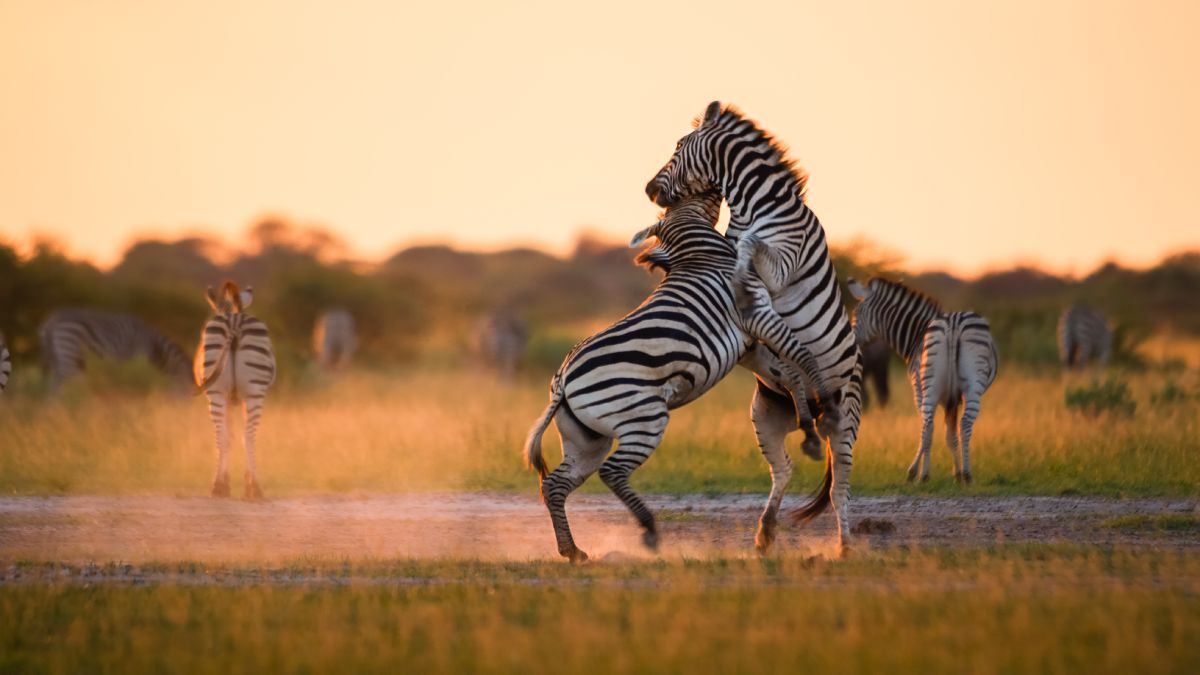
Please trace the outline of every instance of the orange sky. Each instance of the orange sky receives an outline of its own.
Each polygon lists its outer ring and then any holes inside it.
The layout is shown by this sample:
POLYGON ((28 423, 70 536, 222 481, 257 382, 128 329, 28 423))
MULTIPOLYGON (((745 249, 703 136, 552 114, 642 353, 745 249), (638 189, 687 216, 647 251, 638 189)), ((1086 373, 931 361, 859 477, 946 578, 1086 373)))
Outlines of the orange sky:
POLYGON ((865 236, 904 255, 916 267, 945 266, 962 273, 1022 260, 1080 273, 1110 255, 1130 264, 1150 263, 1169 249, 1200 246, 1200 40, 1200 2, 1158 2, 975 2, 781 3, 752 9, 744 3, 590 3, 585 11, 566 3, 157 2, 61 0, 0 3, 0 238, 22 244, 35 232, 54 233, 76 253, 107 263, 137 234, 174 235, 202 230, 231 239, 259 214, 275 211, 337 230, 361 257, 378 258, 411 241, 445 240, 477 249, 524 243, 564 252, 582 228, 623 241, 657 213, 641 190, 709 99, 733 101, 787 142, 811 174, 810 197, 834 244, 865 236))

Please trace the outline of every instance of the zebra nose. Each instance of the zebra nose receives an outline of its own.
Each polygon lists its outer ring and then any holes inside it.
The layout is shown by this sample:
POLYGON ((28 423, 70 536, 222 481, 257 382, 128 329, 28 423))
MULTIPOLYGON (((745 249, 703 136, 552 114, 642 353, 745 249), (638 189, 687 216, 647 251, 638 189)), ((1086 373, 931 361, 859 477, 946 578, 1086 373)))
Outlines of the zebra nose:
POLYGON ((660 191, 656 184, 656 180, 652 180, 647 183, 645 190, 646 194, 651 201, 657 203, 660 191))

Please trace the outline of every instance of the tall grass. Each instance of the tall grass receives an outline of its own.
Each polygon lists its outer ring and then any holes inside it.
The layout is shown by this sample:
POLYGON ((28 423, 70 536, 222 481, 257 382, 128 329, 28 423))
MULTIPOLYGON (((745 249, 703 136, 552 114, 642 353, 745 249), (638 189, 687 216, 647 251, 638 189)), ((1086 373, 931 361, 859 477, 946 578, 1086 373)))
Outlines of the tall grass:
POLYGON ((202 578, 170 579, 132 587, 113 582, 0 585, 0 672, 513 672, 527 673, 676 672, 767 673, 787 672, 1056 673, 1096 672, 1183 673, 1200 669, 1200 560, 1193 553, 1037 547, 1014 547, 985 550, 894 551, 843 561, 725 559, 574 567, 541 563, 391 562, 362 569, 336 564, 300 565, 289 573, 310 573, 315 582, 265 583, 257 570, 225 571, 234 585, 211 585, 202 578))
MULTIPOLYGON (((536 480, 521 467, 520 447, 528 427, 547 402, 545 381, 529 378, 509 388, 460 369, 357 373, 340 380, 304 379, 269 396, 259 437, 259 471, 268 497, 318 493, 473 489, 534 491, 536 480)), ((1037 377, 1014 370, 1003 374, 984 398, 972 450, 975 485, 963 490, 953 484, 940 418, 935 436, 933 480, 927 485, 908 485, 903 480, 920 431, 905 382, 894 372, 892 405, 866 413, 857 447, 852 481, 854 493, 1193 495, 1200 479, 1195 440, 1200 437, 1200 399, 1192 397, 1164 405, 1151 404, 1151 395, 1163 387, 1162 376, 1150 372, 1125 378, 1138 405, 1136 415, 1087 416, 1064 407, 1064 382, 1056 377, 1037 377)), ((99 395, 77 386, 56 399, 10 391, 0 403, 4 451, 0 453, 0 492, 10 494, 206 494, 214 465, 212 430, 203 399, 108 387, 99 395)), ((747 416, 754 381, 739 370, 707 397, 674 413, 664 443, 634 478, 635 487, 648 492, 765 491, 770 482, 747 416)), ((793 490, 815 486, 822 467, 794 451, 799 467, 793 490)), ((238 439, 234 443, 233 476, 239 476, 244 460, 238 439)), ((547 434, 545 451, 552 464, 559 455, 554 434, 547 434)), ((1193 375, 1175 379, 1190 392, 1197 388, 1193 375)), ((596 480, 583 489, 603 490, 596 480)))

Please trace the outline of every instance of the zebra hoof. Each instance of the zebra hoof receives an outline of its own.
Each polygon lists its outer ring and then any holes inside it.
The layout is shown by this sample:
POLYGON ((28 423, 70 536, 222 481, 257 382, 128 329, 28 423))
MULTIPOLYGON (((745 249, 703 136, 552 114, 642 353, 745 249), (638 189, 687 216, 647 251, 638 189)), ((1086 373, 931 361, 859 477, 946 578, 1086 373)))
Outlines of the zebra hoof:
POLYGON ((821 438, 815 433, 810 433, 806 432, 806 436, 801 446, 802 452, 811 459, 819 461, 823 458, 822 448, 823 444, 821 438))
POLYGON ((925 484, 929 482, 930 478, 929 474, 925 474, 921 476, 921 478, 920 483, 925 484))
POLYGON ((773 528, 768 528, 760 525, 755 537, 755 549, 759 556, 766 555, 773 544, 775 539, 775 533, 773 528))
POLYGON ((652 551, 657 551, 659 544, 659 537, 656 531, 648 530, 642 534, 643 545, 652 551))
POLYGON ((262 491, 257 482, 252 479, 246 481, 244 488, 244 498, 248 501, 258 501, 262 500, 264 496, 262 491))
POLYGON ((231 496, 230 482, 227 476, 221 479, 214 480, 211 490, 211 496, 215 498, 227 498, 231 496))
POLYGON ((907 483, 914 483, 916 479, 918 471, 919 470, 915 467, 908 469, 907 478, 907 483))
POLYGON ((971 473, 968 471, 966 471, 961 474, 961 479, 963 483, 968 486, 972 483, 973 479, 971 473))
POLYGON ((577 548, 572 551, 563 555, 565 556, 572 565, 578 565, 586 563, 590 557, 582 550, 577 548))
POLYGON ((841 420, 840 412, 834 408, 829 407, 824 410, 819 419, 817 424, 818 430, 823 437, 828 438, 832 437, 837 431, 841 420))

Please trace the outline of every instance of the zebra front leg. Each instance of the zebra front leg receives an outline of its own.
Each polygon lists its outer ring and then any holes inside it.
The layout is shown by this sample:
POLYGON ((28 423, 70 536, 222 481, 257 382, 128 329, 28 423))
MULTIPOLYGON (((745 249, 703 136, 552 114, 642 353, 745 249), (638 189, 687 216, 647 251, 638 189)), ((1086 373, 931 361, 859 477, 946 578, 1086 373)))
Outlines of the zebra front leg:
POLYGON ((959 401, 955 400, 947 404, 944 409, 946 432, 946 441, 952 460, 954 478, 956 482, 962 482, 962 470, 959 453, 959 436, 958 432, 959 424, 959 401))
POLYGON ((667 410, 664 404, 661 411, 639 428, 622 429, 618 437, 618 448, 602 465, 599 470, 600 478, 627 507, 643 529, 643 544, 651 550, 657 550, 659 539, 653 514, 632 488, 629 481, 630 475, 648 459, 660 442, 667 423, 667 410))
POLYGON ((261 418, 264 398, 260 397, 254 397, 244 400, 245 425, 244 434, 244 441, 247 458, 247 466, 244 477, 244 498, 251 501, 263 500, 263 493, 257 479, 256 454, 256 438, 257 428, 261 418))
POLYGON ((230 439, 228 426, 226 398, 223 393, 216 391, 209 391, 208 396, 210 416, 214 425, 217 456, 217 465, 212 484, 211 497, 230 497, 230 482, 228 472, 228 458, 230 439))
POLYGON ((796 417, 792 408, 792 400, 766 387, 760 380, 752 402, 751 417, 760 450, 770 466, 772 485, 766 505, 760 517, 755 538, 755 548, 761 554, 766 553, 776 538, 777 520, 782 498, 791 481, 793 465, 785 446, 786 436, 796 428, 796 417))
POLYGON ((979 412, 982 393, 970 392, 965 398, 961 426, 962 480, 965 484, 970 485, 972 481, 972 475, 970 465, 970 445, 975 421, 979 412))

